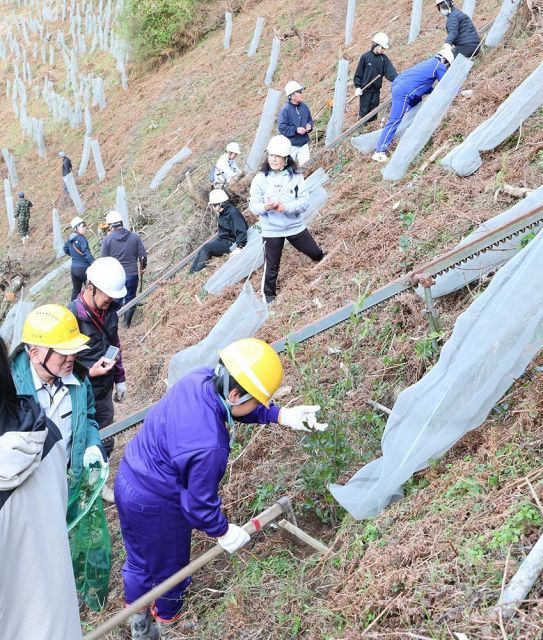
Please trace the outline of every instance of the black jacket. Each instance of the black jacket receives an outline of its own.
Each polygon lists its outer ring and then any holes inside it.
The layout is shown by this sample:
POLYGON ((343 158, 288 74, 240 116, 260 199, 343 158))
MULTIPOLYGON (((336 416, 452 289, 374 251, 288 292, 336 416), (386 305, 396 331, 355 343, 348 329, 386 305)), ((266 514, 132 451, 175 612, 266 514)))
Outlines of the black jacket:
POLYGON ((227 203, 223 206, 223 210, 218 217, 218 238, 224 240, 234 243, 241 248, 245 246, 247 242, 247 232, 248 226, 246 220, 237 208, 231 204, 227 203))
POLYGON ((69 157, 65 156, 62 160, 62 175, 63 177, 67 175, 72 172, 72 163, 69 157))
POLYGON ((361 56, 354 77, 354 85, 359 88, 363 88, 377 76, 382 76, 376 80, 372 84, 367 90, 378 91, 382 88, 383 77, 391 82, 397 77, 398 73, 388 57, 384 54, 376 54, 371 50, 361 56))
MULTIPOLYGON (((120 343, 118 335, 118 320, 117 311, 110 307, 105 313, 103 319, 103 329, 99 327, 100 323, 79 296, 67 306, 76 317, 81 333, 89 337, 90 341, 86 344, 89 348, 77 354, 76 362, 87 370, 95 364, 106 352, 110 345, 120 347, 120 343)), ((119 357, 112 371, 104 376, 89 378, 96 399, 100 400, 113 390, 114 383, 125 381, 125 373, 122 363, 123 358, 119 357)))
POLYGON ((453 7, 451 12, 447 19, 446 23, 447 37, 445 41, 453 46, 472 45, 479 45, 480 38, 471 19, 464 13, 455 7, 453 7))

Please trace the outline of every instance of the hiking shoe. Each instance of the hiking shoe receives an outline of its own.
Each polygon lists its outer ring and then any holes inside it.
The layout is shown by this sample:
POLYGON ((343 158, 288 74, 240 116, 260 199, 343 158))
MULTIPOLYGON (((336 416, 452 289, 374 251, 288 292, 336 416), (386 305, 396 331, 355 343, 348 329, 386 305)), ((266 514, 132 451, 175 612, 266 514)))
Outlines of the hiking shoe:
POLYGON ((138 612, 130 617, 129 620, 131 631, 131 640, 157 640, 161 637, 158 623, 154 621, 149 607, 145 610, 138 612))
POLYGON ((181 640, 183 632, 188 632, 196 630, 196 624, 183 618, 172 623, 157 622, 160 640, 181 640))
POLYGON ((266 296, 266 301, 267 305, 271 305, 275 303, 276 299, 276 297, 274 296, 266 296))
POLYGON ((388 158, 385 152, 375 152, 372 157, 372 160, 377 161, 375 162, 383 163, 388 161, 388 158))
POLYGON ((108 486, 105 483, 101 491, 101 497, 103 501, 110 504, 114 504, 115 503, 115 499, 113 490, 108 486))

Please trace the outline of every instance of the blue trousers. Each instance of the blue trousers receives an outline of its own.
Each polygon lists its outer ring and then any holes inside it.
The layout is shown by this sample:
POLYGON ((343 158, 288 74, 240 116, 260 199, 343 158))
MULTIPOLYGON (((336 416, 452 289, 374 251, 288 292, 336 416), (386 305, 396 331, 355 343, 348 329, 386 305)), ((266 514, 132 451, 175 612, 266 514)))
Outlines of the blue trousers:
MULTIPOLYGON (((122 570, 125 594, 125 601, 129 604, 185 566, 190 562, 191 529, 184 519, 179 505, 162 500, 149 494, 136 492, 123 474, 121 466, 115 481, 114 492, 126 553, 126 560, 122 570)), ((155 601, 155 610, 160 618, 167 621, 175 618, 183 607, 183 595, 191 580, 187 578, 155 601)))
POLYGON ((406 113, 420 102, 422 98, 418 96, 410 96, 400 84, 393 83, 392 88, 392 104, 389 116, 387 122, 384 127, 376 147, 376 152, 383 152, 387 150, 402 120, 406 113))

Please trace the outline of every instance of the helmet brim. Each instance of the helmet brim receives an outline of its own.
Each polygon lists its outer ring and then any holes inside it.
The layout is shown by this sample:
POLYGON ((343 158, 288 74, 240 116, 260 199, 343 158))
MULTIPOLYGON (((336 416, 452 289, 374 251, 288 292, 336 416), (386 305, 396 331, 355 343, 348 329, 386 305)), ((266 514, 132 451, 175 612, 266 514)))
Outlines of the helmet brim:
POLYGON ((82 351, 89 349, 86 343, 91 339, 84 334, 80 334, 80 335, 70 340, 51 347, 54 351, 62 355, 71 355, 76 354, 82 351))

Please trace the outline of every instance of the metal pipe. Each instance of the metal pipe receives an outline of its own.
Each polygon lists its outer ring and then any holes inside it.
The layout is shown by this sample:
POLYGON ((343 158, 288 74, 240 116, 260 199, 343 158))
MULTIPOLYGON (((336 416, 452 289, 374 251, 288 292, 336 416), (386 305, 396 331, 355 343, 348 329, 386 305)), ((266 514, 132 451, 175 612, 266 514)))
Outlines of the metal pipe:
MULTIPOLYGON (((186 566, 152 589, 125 608, 115 614, 103 624, 93 631, 85 636, 83 640, 97 640, 104 637, 107 633, 127 620, 132 615, 148 606, 159 597, 223 553, 225 551, 217 544, 211 548, 186 566)), ((280 516, 292 510, 291 500, 285 495, 273 505, 251 520, 243 526, 246 532, 252 535, 280 516)))

